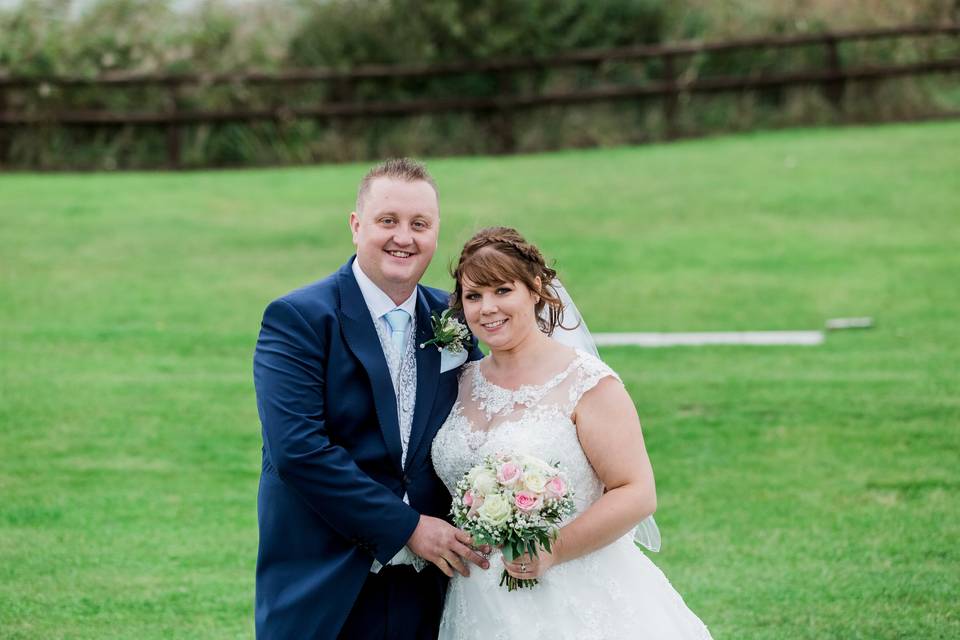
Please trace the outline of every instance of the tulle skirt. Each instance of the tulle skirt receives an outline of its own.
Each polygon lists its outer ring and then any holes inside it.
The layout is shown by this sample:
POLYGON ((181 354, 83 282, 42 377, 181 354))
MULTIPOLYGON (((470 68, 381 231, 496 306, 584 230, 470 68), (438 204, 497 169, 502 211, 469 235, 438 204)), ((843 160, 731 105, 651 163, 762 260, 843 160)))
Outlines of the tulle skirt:
POLYGON ((485 571, 472 566, 469 578, 455 574, 448 588, 439 636, 441 640, 589 640, 615 640, 633 638, 647 640, 703 640, 711 638, 707 628, 688 608, 661 571, 634 545, 632 535, 628 535, 591 554, 551 568, 534 588, 509 592, 499 585, 502 567, 499 554, 491 555, 491 568, 485 571))

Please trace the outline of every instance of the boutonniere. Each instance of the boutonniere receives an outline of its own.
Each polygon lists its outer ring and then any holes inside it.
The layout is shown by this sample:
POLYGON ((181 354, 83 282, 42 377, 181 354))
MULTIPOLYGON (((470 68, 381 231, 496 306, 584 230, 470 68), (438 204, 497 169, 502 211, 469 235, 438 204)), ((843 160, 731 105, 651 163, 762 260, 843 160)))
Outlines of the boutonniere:
POLYGON ((469 329, 455 317, 449 308, 440 313, 434 311, 431 317, 431 322, 434 338, 419 345, 421 349, 431 344, 436 345, 438 350, 447 350, 454 355, 465 350, 465 345, 470 336, 469 329))

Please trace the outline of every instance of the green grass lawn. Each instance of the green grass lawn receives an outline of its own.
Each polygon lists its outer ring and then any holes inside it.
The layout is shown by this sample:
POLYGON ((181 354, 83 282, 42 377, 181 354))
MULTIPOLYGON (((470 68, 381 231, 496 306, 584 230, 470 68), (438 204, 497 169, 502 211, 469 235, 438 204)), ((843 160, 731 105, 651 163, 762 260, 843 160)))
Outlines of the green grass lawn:
MULTIPOLYGON (((425 281, 447 287, 446 266, 472 231, 487 224, 515 225, 552 257, 594 331, 816 329, 827 317, 870 315, 878 322, 874 330, 833 334, 821 347, 608 348, 604 358, 622 374, 640 410, 657 479, 664 551, 654 558, 718 639, 960 638, 960 330, 960 122, 917 125, 780 132, 653 146, 520 157, 435 160, 429 164, 441 185, 442 243, 425 281)), ((270 299, 336 269, 351 253, 347 222, 362 166, 168 174, 0 176, 0 638, 251 638, 260 437, 252 387, 251 358, 263 307, 270 299)))

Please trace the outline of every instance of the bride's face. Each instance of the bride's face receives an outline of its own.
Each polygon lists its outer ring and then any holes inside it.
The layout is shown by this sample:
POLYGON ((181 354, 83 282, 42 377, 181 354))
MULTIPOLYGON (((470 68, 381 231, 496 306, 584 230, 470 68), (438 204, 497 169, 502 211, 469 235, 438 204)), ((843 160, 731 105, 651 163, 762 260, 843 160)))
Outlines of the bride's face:
POLYGON ((474 335, 492 349, 500 350, 514 348, 525 339, 539 330, 536 321, 535 306, 540 297, 520 281, 506 282, 491 286, 479 286, 464 278, 462 285, 462 303, 465 318, 469 328, 474 335))

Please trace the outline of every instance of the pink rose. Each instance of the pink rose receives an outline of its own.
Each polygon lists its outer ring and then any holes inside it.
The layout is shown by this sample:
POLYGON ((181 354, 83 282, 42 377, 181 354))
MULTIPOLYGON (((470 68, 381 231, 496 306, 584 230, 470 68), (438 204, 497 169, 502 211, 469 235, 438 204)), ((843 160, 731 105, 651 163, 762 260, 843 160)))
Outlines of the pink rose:
POLYGON ((499 468, 497 472, 497 478, 498 482, 505 486, 513 486, 521 478, 522 470, 520 466, 512 462, 504 462, 499 468))
POLYGON ((462 497, 462 501, 463 505, 469 507, 473 505, 474 499, 473 495, 471 491, 467 491, 462 497))
POLYGON ((477 512, 484 502, 484 497, 479 495, 475 496, 471 495, 471 500, 472 504, 469 506, 469 510, 467 514, 467 519, 473 519, 477 516, 477 512))
POLYGON ((567 488, 565 482, 561 476, 555 476, 546 482, 545 489, 548 495, 553 498, 561 498, 565 496, 567 492, 567 488))
POLYGON ((515 505, 519 510, 526 513, 538 509, 542 503, 542 497, 530 491, 523 491, 517 492, 514 499, 515 505))

